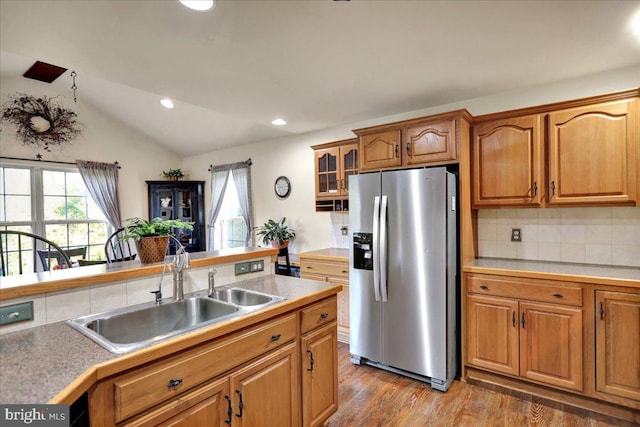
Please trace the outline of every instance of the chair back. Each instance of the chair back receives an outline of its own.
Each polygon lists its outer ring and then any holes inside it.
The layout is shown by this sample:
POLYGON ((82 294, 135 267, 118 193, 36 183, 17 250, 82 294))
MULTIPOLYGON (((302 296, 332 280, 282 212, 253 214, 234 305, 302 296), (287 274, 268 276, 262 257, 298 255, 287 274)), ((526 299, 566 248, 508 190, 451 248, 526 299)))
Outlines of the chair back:
POLYGON ((110 263, 134 260, 137 254, 135 250, 135 245, 129 240, 122 239, 125 229, 121 228, 115 231, 107 240, 104 247, 107 262, 110 263))
POLYGON ((27 267, 34 272, 38 271, 36 257, 40 257, 44 271, 48 270, 51 259, 56 259, 59 265, 63 268, 70 268, 72 263, 69 257, 62 248, 55 243, 41 236, 26 232, 11 230, 0 230, 0 272, 2 276, 7 276, 11 274, 23 274, 25 267, 27 267))
POLYGON ((42 264, 44 271, 48 271, 50 268, 52 258, 56 260, 58 265, 62 266, 64 258, 64 254, 73 264, 72 258, 78 257, 83 260, 86 256, 87 248, 86 246, 84 247, 72 248, 60 251, 51 248, 43 249, 37 249, 37 252, 42 264))
POLYGON ((275 274, 290 276, 292 275, 292 270, 291 268, 288 247, 279 248, 279 252, 276 258, 275 265, 275 274))

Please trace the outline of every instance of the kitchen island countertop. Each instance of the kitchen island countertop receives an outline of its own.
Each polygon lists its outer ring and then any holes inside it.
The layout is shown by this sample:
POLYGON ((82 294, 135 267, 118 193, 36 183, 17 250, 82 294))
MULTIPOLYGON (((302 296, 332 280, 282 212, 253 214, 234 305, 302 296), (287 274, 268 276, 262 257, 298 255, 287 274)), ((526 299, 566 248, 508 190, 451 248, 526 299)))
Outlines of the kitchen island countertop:
POLYGON ((232 284, 236 286, 276 295, 284 296, 286 300, 240 317, 199 329, 136 351, 122 355, 111 353, 63 322, 54 323, 0 336, 0 403, 70 403, 95 382, 118 371, 132 367, 141 360, 150 360, 188 348, 202 341, 210 340, 337 293, 342 286, 301 279, 271 275, 232 284))

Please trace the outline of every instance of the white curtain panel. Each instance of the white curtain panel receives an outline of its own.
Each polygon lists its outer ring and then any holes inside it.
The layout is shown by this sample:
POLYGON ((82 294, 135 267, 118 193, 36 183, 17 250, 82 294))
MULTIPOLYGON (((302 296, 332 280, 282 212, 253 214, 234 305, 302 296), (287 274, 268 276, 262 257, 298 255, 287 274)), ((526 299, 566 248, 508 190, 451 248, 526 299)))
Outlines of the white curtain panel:
POLYGON ((237 192, 242 215, 246 225, 245 246, 252 247, 252 211, 251 188, 251 168, 249 163, 232 169, 232 174, 237 192))
POLYGON ((118 184, 118 165, 113 163, 103 163, 77 160, 76 164, 87 188, 94 201, 104 214, 111 225, 116 230, 122 227, 122 222, 119 197, 118 184))
POLYGON ((215 235, 215 223, 221 208, 228 181, 230 171, 230 167, 226 166, 227 167, 211 167, 211 202, 208 221, 208 228, 207 251, 214 251, 215 235))

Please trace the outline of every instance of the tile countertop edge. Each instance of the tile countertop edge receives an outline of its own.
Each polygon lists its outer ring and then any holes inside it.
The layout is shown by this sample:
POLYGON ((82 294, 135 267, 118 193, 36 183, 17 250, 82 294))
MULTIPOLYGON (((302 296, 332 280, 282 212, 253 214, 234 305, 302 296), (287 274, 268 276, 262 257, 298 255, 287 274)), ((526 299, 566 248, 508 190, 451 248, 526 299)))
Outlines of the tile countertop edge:
POLYGON ((122 355, 111 353, 63 322, 40 326, 0 336, 0 403, 55 403, 69 404, 73 402, 99 380, 137 366, 250 326, 299 308, 316 301, 336 294, 341 291, 342 286, 309 280, 272 275, 235 283, 230 285, 286 296, 287 300, 242 317, 199 329, 136 351, 122 355))
POLYGON ((585 283, 640 288, 640 268, 633 267, 564 263, 507 259, 479 258, 463 265, 463 273, 474 273, 523 277, 527 278, 556 280, 585 283))

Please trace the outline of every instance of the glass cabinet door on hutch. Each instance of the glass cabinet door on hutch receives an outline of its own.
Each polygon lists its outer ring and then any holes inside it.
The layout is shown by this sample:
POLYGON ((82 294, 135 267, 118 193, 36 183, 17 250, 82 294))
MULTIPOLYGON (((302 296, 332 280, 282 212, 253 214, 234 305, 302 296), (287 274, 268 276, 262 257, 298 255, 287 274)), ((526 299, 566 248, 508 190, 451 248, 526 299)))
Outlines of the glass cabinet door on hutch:
MULTIPOLYGON (((194 222, 194 230, 180 229, 174 229, 175 236, 188 252, 206 251, 205 236, 203 191, 204 181, 146 181, 148 186, 149 208, 149 219, 159 217, 166 220, 171 219, 179 219, 186 222, 194 222)), ((171 253, 175 253, 175 242, 171 239, 171 253)))

